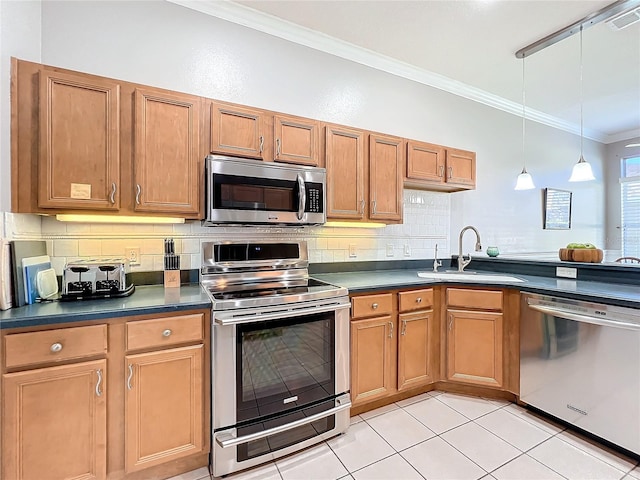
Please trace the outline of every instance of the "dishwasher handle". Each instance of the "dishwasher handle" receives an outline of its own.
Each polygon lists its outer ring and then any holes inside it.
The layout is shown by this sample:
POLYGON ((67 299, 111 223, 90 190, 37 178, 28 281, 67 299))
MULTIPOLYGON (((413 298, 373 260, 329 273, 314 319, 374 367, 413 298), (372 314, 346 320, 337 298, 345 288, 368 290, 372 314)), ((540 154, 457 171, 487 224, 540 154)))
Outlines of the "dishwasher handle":
POLYGON ((609 327, 640 331, 640 326, 639 324, 593 317, 592 316, 580 314, 557 308, 533 304, 528 301, 528 307, 533 310, 543 313, 570 320, 602 326, 609 327))

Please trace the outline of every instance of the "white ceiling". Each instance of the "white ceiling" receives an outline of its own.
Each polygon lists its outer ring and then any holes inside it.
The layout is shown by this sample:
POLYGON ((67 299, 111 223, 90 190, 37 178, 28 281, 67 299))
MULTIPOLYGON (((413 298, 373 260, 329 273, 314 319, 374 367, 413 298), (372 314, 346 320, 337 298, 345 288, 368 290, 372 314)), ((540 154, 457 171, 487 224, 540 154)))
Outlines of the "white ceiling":
MULTIPOLYGON (((610 4, 612 0, 460 0, 426 1, 383 0, 369 1, 286 0, 218 2, 192 2, 185 0, 171 0, 190 7, 319 49, 327 51, 480 101, 517 114, 522 112, 522 60, 515 57, 516 51, 610 4)), ((583 30, 583 83, 585 136, 607 143, 640 136, 640 22, 616 32, 605 23, 583 30)), ((575 35, 525 58, 526 116, 579 134, 580 112, 580 88, 579 35, 575 35)))

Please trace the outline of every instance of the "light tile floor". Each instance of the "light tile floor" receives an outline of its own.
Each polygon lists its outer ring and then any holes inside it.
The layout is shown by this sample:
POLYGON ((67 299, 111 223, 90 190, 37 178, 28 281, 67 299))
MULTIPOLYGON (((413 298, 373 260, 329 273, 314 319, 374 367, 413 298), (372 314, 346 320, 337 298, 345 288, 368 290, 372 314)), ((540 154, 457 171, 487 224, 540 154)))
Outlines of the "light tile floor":
MULTIPOLYGON (((373 480, 454 479, 541 480, 551 479, 594 480, 616 479, 640 480, 640 467, 637 459, 627 457, 583 437, 572 431, 508 402, 439 392, 429 392, 352 418, 352 424, 347 433, 292 455, 253 469, 227 476, 226 480, 323 480, 338 479, 373 480)), ((210 478, 206 469, 200 469, 170 480, 204 480, 210 478)))

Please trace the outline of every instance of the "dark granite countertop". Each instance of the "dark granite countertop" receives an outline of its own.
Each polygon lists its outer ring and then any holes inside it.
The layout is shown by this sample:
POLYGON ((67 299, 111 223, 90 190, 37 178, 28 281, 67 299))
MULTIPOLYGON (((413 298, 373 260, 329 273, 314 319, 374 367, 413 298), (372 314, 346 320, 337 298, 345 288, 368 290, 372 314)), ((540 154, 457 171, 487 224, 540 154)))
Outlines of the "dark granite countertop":
POLYGON ((210 299, 198 284, 182 285, 179 289, 164 289, 163 285, 145 286, 137 286, 135 292, 128 297, 74 301, 57 301, 33 304, 0 312, 0 329, 47 325, 137 315, 163 313, 197 309, 211 308, 210 299))
MULTIPOLYGON (((456 281, 455 276, 450 280, 444 281, 418 277, 418 270, 412 269, 399 269, 397 270, 380 270, 314 274, 316 279, 348 288, 350 293, 361 293, 408 287, 422 287, 432 285, 458 285, 514 288, 524 292, 529 292, 552 295, 634 308, 640 308, 640 285, 569 279, 530 275, 508 274, 525 281, 521 282, 456 281)), ((419 271, 430 271, 424 268, 419 271)), ((486 271, 478 273, 492 273, 486 271)))

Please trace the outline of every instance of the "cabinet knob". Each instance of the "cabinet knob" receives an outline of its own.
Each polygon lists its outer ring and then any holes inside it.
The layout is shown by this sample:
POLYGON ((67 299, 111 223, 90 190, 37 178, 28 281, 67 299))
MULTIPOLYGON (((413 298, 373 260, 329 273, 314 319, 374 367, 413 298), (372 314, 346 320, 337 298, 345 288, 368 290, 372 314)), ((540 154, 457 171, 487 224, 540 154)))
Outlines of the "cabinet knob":
POLYGON ((377 304, 379 303, 373 303, 371 306, 371 308, 375 310, 376 309, 377 309, 379 305, 377 304))
POLYGON ((417 297, 416 299, 416 303, 420 303, 422 302, 422 298, 421 297, 417 297))
POLYGON ((168 329, 166 329, 162 332, 162 336, 167 337, 168 337, 172 334, 172 330, 168 329))
POLYGON ((60 343, 55 343, 51 345, 50 350, 51 352, 56 353, 61 351, 63 347, 64 346, 60 343))

